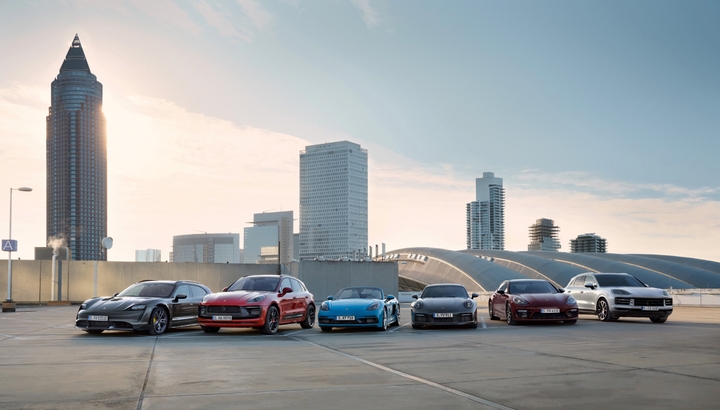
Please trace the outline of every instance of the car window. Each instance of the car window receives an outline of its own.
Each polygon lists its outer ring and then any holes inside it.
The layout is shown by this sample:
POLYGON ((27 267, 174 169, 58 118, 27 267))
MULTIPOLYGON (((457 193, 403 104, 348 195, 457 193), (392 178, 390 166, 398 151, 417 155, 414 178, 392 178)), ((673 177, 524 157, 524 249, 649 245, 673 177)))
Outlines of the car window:
POLYGON ((168 298, 176 285, 173 283, 143 282, 132 285, 119 294, 118 296, 123 296, 130 297, 134 296, 145 297, 153 297, 168 298))
POLYGON ((281 290, 287 287, 292 289, 292 287, 288 278, 284 278, 280 287, 280 291, 281 290))
POLYGON ((594 286, 597 284, 594 277, 591 275, 587 275, 585 278, 584 286, 590 285, 594 286))
POLYGON ((455 285, 437 285, 426 287, 422 294, 421 298, 446 297, 454 297, 467 298, 468 296, 467 292, 464 287, 455 285))
POLYGON ((228 288, 228 291, 250 290, 261 291, 275 291, 279 282, 279 277, 254 277, 250 276, 239 279, 228 288))
POLYGON ((555 288, 549 283, 545 281, 519 281, 515 282, 509 282, 509 293, 514 294, 536 294, 557 293, 557 289, 555 288))
POLYGON ((205 289, 199 286, 191 285, 189 287, 192 293, 192 296, 193 300, 198 301, 202 301, 205 296, 207 293, 205 289))
POLYGON ((301 285, 298 281, 294 279, 290 279, 291 285, 294 293, 295 292, 302 292, 303 290, 301 285))
POLYGON ((570 285, 570 286, 577 287, 583 287, 585 282, 585 279, 586 275, 582 275, 575 278, 570 285))
POLYGON ((634 277, 629 275, 598 275, 597 278, 599 284, 604 287, 608 286, 631 287, 645 287, 642 283, 634 277))
POLYGON ((173 298, 181 294, 188 296, 189 298, 192 296, 189 289, 188 285, 181 285, 176 288, 172 295, 173 298))
POLYGON ((497 290, 498 291, 507 291, 508 282, 506 281, 502 283, 497 290))

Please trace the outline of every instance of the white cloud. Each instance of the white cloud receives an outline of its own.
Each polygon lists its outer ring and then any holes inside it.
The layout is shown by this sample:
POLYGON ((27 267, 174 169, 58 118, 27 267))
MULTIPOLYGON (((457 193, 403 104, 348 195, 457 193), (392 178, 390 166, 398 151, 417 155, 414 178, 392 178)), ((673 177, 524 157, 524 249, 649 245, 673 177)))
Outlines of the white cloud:
MULTIPOLYGON (((91 0, 74 0, 73 3, 77 8, 94 7, 98 7, 109 8, 122 13, 127 13, 129 5, 139 10, 163 25, 181 28, 195 34, 200 33, 201 28, 189 18, 188 14, 173 0, 105 0, 101 1, 91 0)), ((58 2, 66 4, 63 0, 58 2)))
POLYGON ((369 0, 352 0, 353 5, 360 9, 362 13, 363 20, 368 28, 373 28, 380 24, 381 20, 379 13, 376 9, 371 6, 369 0))
POLYGON ((272 15, 266 11, 261 7, 259 3, 253 0, 236 0, 238 4, 242 7, 243 12, 248 18, 255 27, 259 29, 262 29, 269 24, 272 20, 272 15))
POLYGON ((218 10, 212 5, 202 0, 193 2, 193 6, 204 18, 208 24, 216 29, 221 36, 238 38, 250 43, 252 37, 250 32, 241 25, 235 22, 231 14, 218 10))

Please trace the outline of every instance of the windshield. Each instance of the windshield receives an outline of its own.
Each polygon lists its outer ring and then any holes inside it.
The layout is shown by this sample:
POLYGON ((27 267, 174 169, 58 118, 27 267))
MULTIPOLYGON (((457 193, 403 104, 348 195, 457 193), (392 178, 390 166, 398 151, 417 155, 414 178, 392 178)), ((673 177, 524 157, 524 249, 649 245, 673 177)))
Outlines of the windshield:
POLYGON ((117 295, 119 296, 130 297, 150 297, 169 298, 171 295, 175 287, 175 283, 142 282, 132 285, 117 295))
POLYGON ((599 286, 606 287, 614 286, 623 287, 645 287, 642 283, 634 277, 629 275, 596 275, 599 286))
POLYGON ((334 298, 335 300, 348 299, 382 299, 383 295, 382 290, 378 288, 356 287, 346 288, 340 290, 334 298))
POLYGON ((517 282, 510 282, 509 287, 508 293, 515 294, 535 294, 558 293, 558 290, 549 283, 545 281, 521 281, 517 282))
POLYGON ((426 287, 421 296, 421 298, 433 298, 446 297, 469 298, 466 290, 464 287, 456 285, 438 285, 436 286, 430 286, 426 287))
POLYGON ((267 291, 271 292, 276 290, 280 279, 279 277, 246 277, 240 279, 228 288, 228 291, 250 290, 261 291, 267 291))

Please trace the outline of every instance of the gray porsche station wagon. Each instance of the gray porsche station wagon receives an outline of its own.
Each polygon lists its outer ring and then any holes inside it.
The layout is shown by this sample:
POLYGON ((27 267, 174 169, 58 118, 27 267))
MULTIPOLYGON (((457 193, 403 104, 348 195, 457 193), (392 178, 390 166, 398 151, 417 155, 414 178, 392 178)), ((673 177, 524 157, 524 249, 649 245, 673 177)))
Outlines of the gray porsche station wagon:
POLYGON ((576 299, 578 307, 580 313, 596 314, 601 321, 613 321, 621 317, 647 317, 654 323, 664 323, 673 311, 673 299, 666 290, 650 287, 633 276, 626 273, 595 273, 589 272, 573 277, 565 288, 566 293, 570 294, 576 299))
POLYGON ((106 330, 148 331, 151 335, 160 335, 170 328, 197 325, 198 321, 198 306, 206 295, 212 293, 209 288, 197 282, 180 280, 182 281, 143 281, 133 284, 123 291, 110 297, 98 297, 87 300, 81 304, 76 317, 75 327, 89 333, 101 333, 106 330))

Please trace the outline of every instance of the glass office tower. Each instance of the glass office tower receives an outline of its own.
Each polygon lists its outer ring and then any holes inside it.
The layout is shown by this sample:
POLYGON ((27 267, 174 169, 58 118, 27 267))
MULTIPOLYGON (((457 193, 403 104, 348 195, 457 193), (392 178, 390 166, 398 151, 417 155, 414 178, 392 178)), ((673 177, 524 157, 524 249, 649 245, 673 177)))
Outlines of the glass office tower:
POLYGON ((48 237, 59 237, 65 240, 74 260, 107 260, 106 255, 101 252, 101 239, 107 236, 107 157, 106 124, 102 108, 103 90, 102 85, 91 72, 79 39, 76 35, 57 76, 51 86, 51 104, 46 121, 47 205, 46 209, 47 215, 46 231, 48 237))

